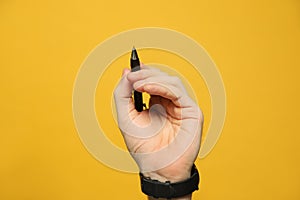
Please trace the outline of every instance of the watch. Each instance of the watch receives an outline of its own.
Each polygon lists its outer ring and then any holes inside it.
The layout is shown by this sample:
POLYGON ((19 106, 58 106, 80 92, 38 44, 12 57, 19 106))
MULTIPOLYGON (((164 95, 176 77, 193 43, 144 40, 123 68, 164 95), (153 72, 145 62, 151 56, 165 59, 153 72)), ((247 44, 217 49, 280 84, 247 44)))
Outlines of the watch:
POLYGON ((143 193, 149 196, 151 196, 155 198, 164 198, 168 199, 175 198, 187 195, 199 189, 198 187, 200 180, 199 174, 195 164, 194 164, 191 171, 191 176, 190 178, 183 181, 172 183, 169 181, 165 182, 161 182, 157 180, 153 180, 148 177, 143 176, 142 172, 140 174, 141 188, 143 193))

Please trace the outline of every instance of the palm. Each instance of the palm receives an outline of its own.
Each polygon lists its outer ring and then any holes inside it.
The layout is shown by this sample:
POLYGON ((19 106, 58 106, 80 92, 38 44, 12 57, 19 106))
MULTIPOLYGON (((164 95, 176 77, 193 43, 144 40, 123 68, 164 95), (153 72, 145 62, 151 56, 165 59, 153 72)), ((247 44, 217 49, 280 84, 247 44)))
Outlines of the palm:
MULTIPOLYGON (((156 112, 155 114, 161 116, 153 118, 151 122, 149 109, 142 112, 138 112, 134 109, 129 109, 131 110, 129 114, 135 124, 139 126, 146 126, 150 123, 160 123, 158 120, 164 119, 165 121, 164 126, 152 137, 146 139, 134 137, 125 134, 124 137, 125 141, 130 152, 137 153, 149 153, 157 151, 167 146, 173 141, 180 129, 185 120, 194 121, 196 128, 199 121, 191 118, 182 118, 181 113, 183 108, 176 106, 173 102, 168 99, 158 96, 152 96, 149 104, 150 108, 156 104, 162 105, 165 109, 165 113, 156 112)), ((166 173, 176 174, 184 168, 190 167, 194 162, 198 153, 199 148, 200 144, 200 138, 201 132, 199 131, 193 143, 181 157, 169 166, 159 170, 155 173, 166 175, 166 173)), ((140 133, 133 133, 134 135, 138 135, 140 133)))
MULTIPOLYGON (((173 111, 180 113, 181 108, 177 108, 171 101, 165 98, 155 96, 151 97, 150 108, 156 104, 162 105, 165 109, 165 115, 158 112, 154 113, 161 116, 150 119, 150 111, 149 109, 140 113, 133 109, 131 110, 130 114, 133 120, 133 124, 135 124, 142 127, 146 126, 150 123, 158 124, 162 122, 158 120, 165 120, 164 126, 156 133, 152 133, 156 135, 152 137, 146 139, 140 138, 132 138, 134 137, 127 138, 125 137, 126 142, 131 152, 140 153, 147 153, 151 152, 156 151, 168 145, 174 138, 180 126, 182 119, 173 111)), ((134 135, 138 135, 138 133, 134 134, 134 135)))

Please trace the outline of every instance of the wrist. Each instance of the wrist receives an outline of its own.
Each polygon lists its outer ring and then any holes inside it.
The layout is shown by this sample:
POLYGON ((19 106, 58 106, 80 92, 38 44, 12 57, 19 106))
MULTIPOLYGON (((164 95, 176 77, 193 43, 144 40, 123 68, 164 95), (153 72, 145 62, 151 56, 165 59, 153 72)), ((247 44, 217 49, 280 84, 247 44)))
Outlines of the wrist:
POLYGON ((166 182, 168 181, 172 183, 179 182, 187 179, 190 178, 191 172, 191 170, 188 171, 180 172, 180 174, 176 174, 171 172, 167 173, 163 173, 163 174, 159 172, 146 172, 142 173, 143 175, 144 176, 153 180, 156 180, 160 182, 166 182))
MULTIPOLYGON (((189 178, 191 173, 190 171, 185 171, 187 172, 181 172, 181 174, 180 175, 172 176, 169 174, 168 173, 163 175, 157 172, 151 172, 143 173, 144 176, 149 178, 153 180, 157 180, 161 182, 164 182, 169 181, 172 183, 179 182, 185 180, 189 178)), ((192 193, 188 195, 182 196, 183 197, 172 198, 172 200, 191 200, 192 193)), ((148 195, 148 200, 169 200, 165 198, 156 198, 149 196, 148 195)))
POLYGON ((158 171, 154 172, 140 173, 141 185, 142 192, 147 195, 149 200, 164 200, 168 199, 183 200, 190 200, 193 192, 198 189, 199 181, 200 181, 199 174, 197 169, 194 164, 191 169, 186 171, 182 169, 181 173, 175 173, 172 170, 168 171, 158 171))
MULTIPOLYGON (((182 197, 172 198, 172 200, 191 200, 191 196, 193 195, 190 194, 182 197)), ((149 196, 148 195, 148 200, 166 200, 168 199, 160 198, 156 198, 149 196)))
MULTIPOLYGON (((187 172, 180 172, 182 173, 175 175, 177 176, 172 176, 168 173, 163 175, 157 172, 151 172, 143 173, 144 176, 149 178, 153 180, 157 180, 160 182, 164 182, 169 181, 172 183, 174 183, 182 181, 188 179, 190 176, 191 172, 185 171, 187 172)), ((172 198, 172 200, 191 200, 192 198, 192 194, 187 194, 189 195, 181 196, 183 197, 172 198)), ((149 196, 148 195, 148 200, 166 200, 168 199, 160 198, 156 198, 149 196)))
POLYGON ((191 175, 192 165, 181 166, 179 167, 175 165, 171 165, 166 168, 161 169, 157 171, 151 172, 142 172, 142 173, 144 176, 153 180, 157 180, 161 182, 163 182, 170 181, 171 183, 183 181, 189 178, 190 178, 191 175))

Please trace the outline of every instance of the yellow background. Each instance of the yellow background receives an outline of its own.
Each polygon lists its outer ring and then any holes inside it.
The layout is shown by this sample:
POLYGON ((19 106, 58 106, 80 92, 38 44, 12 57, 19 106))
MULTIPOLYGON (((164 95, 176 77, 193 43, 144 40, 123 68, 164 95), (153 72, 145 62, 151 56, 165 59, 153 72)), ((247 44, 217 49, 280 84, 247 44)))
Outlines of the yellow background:
MULTIPOLYGON (((207 50, 216 63, 223 78, 227 94, 227 117, 221 137, 214 149, 207 158, 197 161, 197 165, 201 172, 201 190, 193 194, 193 199, 288 199, 293 200, 300 199, 300 166, 299 97, 300 85, 299 81, 300 23, 300 2, 296 0, 246 1, 131 1, 19 1, 1 0, 0 5, 0 98, 0 199, 6 200, 17 199, 73 199, 145 199, 144 195, 140 192, 138 176, 113 170, 100 163, 91 156, 81 144, 74 125, 72 113, 72 92, 74 80, 82 62, 91 50, 99 43, 111 36, 125 30, 148 26, 155 26, 173 29, 192 37, 207 50)), ((147 63, 152 61, 170 64, 176 64, 171 55, 144 51, 141 56, 147 63)), ((210 114, 209 96, 204 85, 197 96, 206 118, 204 130, 206 130, 210 114)), ((120 69, 128 65, 128 60, 121 57, 112 66, 118 65, 120 69)), ((111 133, 108 137, 121 147, 119 133, 111 133)), ((101 105, 96 104, 97 111, 101 110, 101 105)), ((96 97, 100 102, 99 88, 96 97)), ((117 67, 113 68, 117 72, 117 67)))

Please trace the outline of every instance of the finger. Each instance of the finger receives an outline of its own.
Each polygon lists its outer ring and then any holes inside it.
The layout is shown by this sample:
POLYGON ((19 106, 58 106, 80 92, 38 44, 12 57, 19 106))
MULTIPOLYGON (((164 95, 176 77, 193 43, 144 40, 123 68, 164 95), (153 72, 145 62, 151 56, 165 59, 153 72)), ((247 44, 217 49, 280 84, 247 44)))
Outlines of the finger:
POLYGON ((141 80, 146 79, 150 77, 157 76, 167 76, 167 74, 163 72, 160 71, 160 70, 153 68, 147 68, 144 66, 141 70, 129 73, 127 77, 129 81, 133 83, 134 82, 141 80))
POLYGON ((161 71, 154 68, 150 68, 147 70, 142 70, 134 72, 129 73, 127 77, 130 82, 135 83, 135 82, 151 78, 151 81, 156 82, 160 82, 164 83, 164 82, 169 85, 170 84, 176 87, 182 91, 182 92, 187 93, 185 88, 181 80, 181 79, 176 76, 170 76, 164 72, 161 72, 161 71))
POLYGON ((149 107, 150 109, 153 105, 158 104, 162 105, 166 110, 167 113, 174 118, 179 119, 181 119, 181 108, 177 107, 178 106, 170 105, 171 103, 172 105, 172 101, 168 99, 164 98, 160 96, 154 95, 152 95, 149 101, 149 107))
POLYGON ((157 76, 153 77, 150 77, 146 79, 137 81, 133 84, 133 88, 138 91, 141 92, 146 92, 150 94, 151 95, 158 95, 162 97, 166 98, 172 101, 176 106, 180 107, 185 108, 193 106, 194 107, 195 105, 194 101, 189 97, 184 87, 180 81, 177 81, 180 79, 169 76, 157 76))
POLYGON ((176 106, 180 106, 179 102, 178 101, 181 95, 181 92, 176 88, 174 86, 166 85, 162 83, 153 83, 155 82, 147 83, 142 83, 141 85, 140 82, 136 82, 136 84, 140 84, 140 85, 135 87, 134 85, 135 90, 139 91, 140 92, 146 92, 150 94, 151 96, 154 95, 158 96, 171 100, 176 106))
MULTIPOLYGON (((155 85, 158 87, 154 87, 152 92, 156 92, 155 93, 150 93, 148 94, 158 95, 162 96, 164 92, 169 91, 171 96, 163 96, 164 97, 169 99, 178 98, 183 95, 187 93, 179 78, 173 76, 163 75, 153 75, 155 76, 150 76, 144 79, 137 80, 137 81, 133 83, 133 88, 136 90, 142 90, 144 89, 140 86, 147 85, 146 87, 153 87, 150 85, 155 85), (157 92, 161 92, 161 94, 156 94, 157 92)), ((148 75, 150 73, 144 73, 148 75)), ((147 88, 143 88, 146 89, 147 91, 147 88)))

